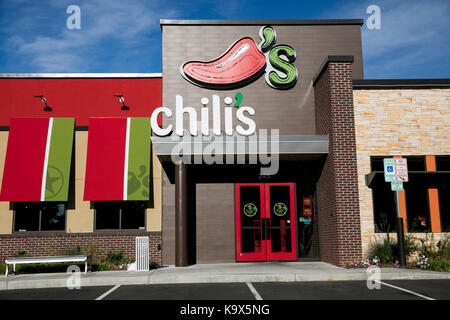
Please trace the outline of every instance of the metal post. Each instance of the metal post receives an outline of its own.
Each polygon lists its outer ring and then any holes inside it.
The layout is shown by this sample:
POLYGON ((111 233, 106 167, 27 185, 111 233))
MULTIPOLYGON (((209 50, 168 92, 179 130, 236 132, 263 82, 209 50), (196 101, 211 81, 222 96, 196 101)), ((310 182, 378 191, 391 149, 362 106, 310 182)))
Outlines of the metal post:
POLYGON ((188 238, 188 204, 187 175, 187 167, 185 163, 180 162, 175 165, 175 243, 175 266, 178 267, 188 266, 189 249, 188 238))
POLYGON ((397 215, 397 236, 398 250, 398 254, 400 266, 405 267, 406 265, 405 245, 404 244, 404 235, 403 220, 400 214, 399 193, 397 190, 396 193, 397 215))

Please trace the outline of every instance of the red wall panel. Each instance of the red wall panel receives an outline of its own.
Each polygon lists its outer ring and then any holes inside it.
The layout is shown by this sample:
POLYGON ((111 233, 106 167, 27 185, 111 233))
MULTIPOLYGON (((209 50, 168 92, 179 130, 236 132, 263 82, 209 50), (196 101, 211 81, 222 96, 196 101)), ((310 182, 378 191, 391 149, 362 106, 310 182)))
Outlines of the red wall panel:
POLYGON ((18 78, 0 78, 0 126, 10 126, 10 118, 19 117, 76 117, 76 126, 88 126, 88 117, 149 117, 154 109, 162 105, 162 78, 18 78), (121 110, 121 104, 115 94, 122 94, 125 99, 125 104, 130 107, 128 111, 121 110), (40 99, 32 95, 42 95, 47 99, 47 103, 53 111, 44 111, 44 106, 40 99))

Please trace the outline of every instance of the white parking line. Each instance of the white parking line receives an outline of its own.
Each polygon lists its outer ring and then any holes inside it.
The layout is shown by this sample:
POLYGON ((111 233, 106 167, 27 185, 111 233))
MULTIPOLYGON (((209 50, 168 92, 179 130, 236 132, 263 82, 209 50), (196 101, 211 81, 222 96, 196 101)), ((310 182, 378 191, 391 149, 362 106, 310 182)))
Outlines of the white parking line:
POLYGON ((435 299, 412 291, 389 284, 378 280, 374 280, 380 283, 389 287, 390 287, 406 292, 417 296, 423 298, 427 300, 435 300, 435 299))
POLYGON ((119 285, 117 285, 115 286, 97 298, 94 300, 101 300, 110 294, 118 288, 121 286, 119 285))
POLYGON ((248 282, 246 283, 251 292, 254 296, 256 299, 257 300, 263 300, 262 298, 254 287, 250 282, 248 282))

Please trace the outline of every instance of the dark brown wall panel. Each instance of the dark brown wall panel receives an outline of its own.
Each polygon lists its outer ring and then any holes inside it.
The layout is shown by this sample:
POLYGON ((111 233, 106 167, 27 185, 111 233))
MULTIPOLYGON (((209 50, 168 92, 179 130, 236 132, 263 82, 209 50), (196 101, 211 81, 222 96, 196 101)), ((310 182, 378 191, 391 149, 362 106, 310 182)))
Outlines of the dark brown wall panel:
MULTIPOLYGON (((200 99, 206 96, 210 101, 208 107, 212 110, 212 94, 218 94, 222 100, 228 96, 233 98, 238 91, 244 95, 243 104, 253 107, 257 113, 251 118, 255 121, 257 129, 279 129, 281 135, 316 135, 316 127, 313 79, 327 56, 332 55, 355 56, 352 67, 354 79, 363 79, 361 39, 361 25, 273 25, 277 33, 277 44, 288 44, 296 50, 296 59, 294 63, 298 70, 299 77, 296 86, 289 90, 277 90, 272 88, 265 82, 264 75, 245 87, 231 90, 212 90, 198 87, 185 80, 180 74, 180 67, 184 62, 192 60, 210 61, 224 53, 235 41, 247 36, 253 38, 258 45, 260 41, 258 33, 262 25, 189 25, 176 24, 162 26, 163 50, 163 105, 175 111, 175 95, 183 96, 185 106, 195 107, 199 116, 201 106, 200 99)), ((234 199, 233 184, 197 184, 195 209, 197 242, 196 249, 197 263, 230 262, 235 261, 234 250, 234 199)), ((175 249, 174 232, 175 224, 174 213, 174 187, 165 176, 163 180, 163 264, 173 264, 175 249)), ((171 119, 165 119, 164 124, 172 123, 171 119)))
POLYGON ((252 37, 256 43, 260 43, 258 32, 262 26, 194 26, 172 25, 163 27, 163 105, 170 108, 174 108, 176 94, 183 95, 185 105, 201 108, 200 97, 207 97, 211 100, 212 94, 218 94, 222 101, 227 96, 234 97, 237 91, 244 95, 243 105, 248 105, 254 108, 256 112, 254 118, 257 128, 264 129, 276 128, 280 130, 280 134, 287 135, 315 134, 314 119, 314 92, 312 84, 312 80, 327 55, 351 55, 355 57, 353 68, 353 78, 358 79, 363 78, 360 26, 356 25, 280 26, 274 26, 277 33, 277 44, 288 44, 296 50, 296 59, 295 63, 299 75, 297 84, 291 90, 277 90, 270 87, 265 82, 264 75, 252 83, 242 88, 231 90, 216 91, 198 87, 186 81, 180 74, 180 67, 184 62, 192 60, 210 61, 221 55, 237 40, 246 36, 252 37))

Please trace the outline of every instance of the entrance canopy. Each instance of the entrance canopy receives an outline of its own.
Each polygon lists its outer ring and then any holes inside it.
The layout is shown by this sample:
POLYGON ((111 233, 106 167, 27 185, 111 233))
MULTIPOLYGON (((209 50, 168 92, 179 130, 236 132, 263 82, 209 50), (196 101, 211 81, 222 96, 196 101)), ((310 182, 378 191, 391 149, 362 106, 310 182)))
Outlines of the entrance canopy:
POLYGON ((189 136, 180 137, 174 136, 159 137, 155 136, 151 137, 153 147, 170 181, 174 183, 174 164, 181 161, 186 164, 205 165, 202 170, 212 170, 218 176, 217 165, 226 174, 222 169, 229 168, 236 168, 242 165, 250 165, 267 168, 267 164, 273 160, 273 155, 277 156, 279 161, 293 161, 316 160, 328 155, 329 141, 328 135, 296 135, 274 136, 199 136, 195 137, 189 136), (234 166, 221 166, 225 164, 234 166))
POLYGON ((268 136, 216 136, 182 137, 174 136, 160 137, 152 136, 151 139, 156 154, 162 162, 166 162, 171 161, 172 154, 179 154, 181 150, 183 155, 192 157, 203 154, 203 155, 212 153, 216 156, 234 156, 235 158, 243 155, 247 157, 252 155, 264 153, 269 154, 279 154, 280 160, 299 159, 310 159, 317 158, 328 153, 329 141, 328 135, 287 135, 274 137, 268 136))

